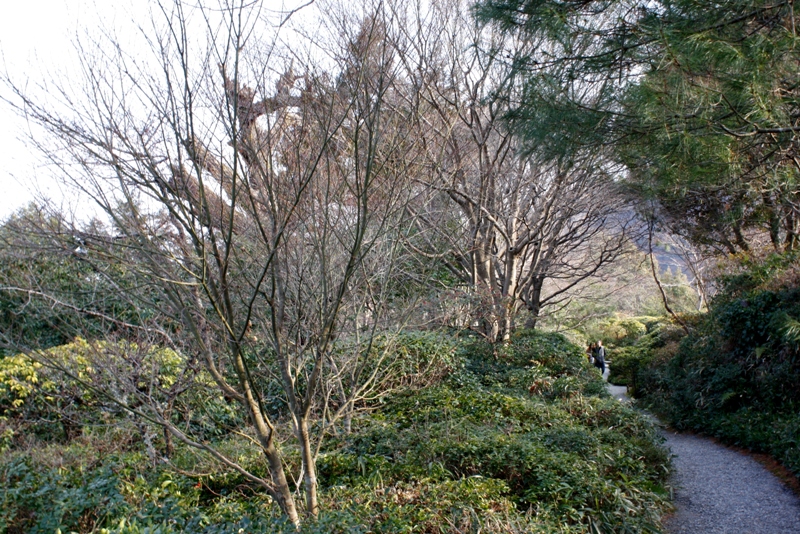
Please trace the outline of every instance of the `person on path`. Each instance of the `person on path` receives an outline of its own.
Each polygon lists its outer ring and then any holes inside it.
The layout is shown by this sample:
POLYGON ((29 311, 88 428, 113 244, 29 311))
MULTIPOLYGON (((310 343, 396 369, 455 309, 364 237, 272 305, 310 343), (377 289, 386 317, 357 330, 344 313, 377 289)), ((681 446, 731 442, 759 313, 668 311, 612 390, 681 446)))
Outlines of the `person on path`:
POLYGON ((602 340, 599 340, 596 344, 593 350, 594 365, 601 370, 601 374, 605 374, 605 350, 602 344, 602 340))
POLYGON ((587 359, 591 365, 594 363, 594 357, 595 345, 594 343, 590 343, 587 348, 586 351, 587 359))

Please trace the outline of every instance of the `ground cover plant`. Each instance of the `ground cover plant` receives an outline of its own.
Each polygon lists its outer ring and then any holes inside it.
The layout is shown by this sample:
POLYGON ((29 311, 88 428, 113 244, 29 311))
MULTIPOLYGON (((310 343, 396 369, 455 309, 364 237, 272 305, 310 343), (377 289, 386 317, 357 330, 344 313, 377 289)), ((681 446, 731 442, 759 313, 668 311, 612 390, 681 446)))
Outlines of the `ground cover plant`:
POLYGON ((800 346, 797 326, 800 313, 800 266, 796 254, 774 255, 762 261, 749 261, 740 273, 723 279, 720 293, 713 301, 709 314, 697 318, 692 333, 680 340, 645 336, 635 350, 644 356, 636 373, 637 392, 650 407, 676 428, 698 431, 717 437, 727 443, 770 454, 798 476, 800 470, 800 393, 796 386, 800 378, 800 346))
MULTIPOLYGON (((317 461, 323 508, 317 521, 303 523, 302 532, 610 532, 659 532, 659 517, 666 504, 665 478, 669 462, 651 426, 636 412, 608 397, 598 373, 585 360, 581 350, 558 335, 526 331, 516 334, 510 346, 496 347, 468 336, 459 338, 425 333, 408 335, 409 354, 424 346, 450 355, 446 374, 439 365, 429 379, 401 387, 353 418, 349 434, 342 428, 325 443, 317 461)), ((0 463, 0 532, 107 532, 112 533, 223 532, 296 532, 295 527, 283 517, 260 486, 176 445, 170 457, 152 462, 132 421, 107 419, 104 425, 88 418, 78 437, 13 436, 0 463)), ((267 465, 245 435, 209 432, 208 439, 256 473, 266 473, 267 465)), ((42 401, 30 393, 13 410, 5 395, 3 409, 6 419, 19 416, 26 402, 42 401)), ((286 461, 299 463, 299 453, 283 440, 286 461)), ((46 412, 46 403, 36 407, 46 412)))

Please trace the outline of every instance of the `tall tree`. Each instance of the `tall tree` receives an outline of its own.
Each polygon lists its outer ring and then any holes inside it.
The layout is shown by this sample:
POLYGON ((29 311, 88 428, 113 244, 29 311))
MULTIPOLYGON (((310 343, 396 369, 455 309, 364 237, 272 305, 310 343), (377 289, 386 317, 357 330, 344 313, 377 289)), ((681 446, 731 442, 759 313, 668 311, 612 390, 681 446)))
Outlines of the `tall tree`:
MULTIPOLYGON (((86 261, 99 267, 116 261, 150 288, 139 301, 157 312, 145 330, 186 355, 185 366, 201 362, 217 387, 207 393, 238 403, 269 466, 269 477, 258 476, 213 446, 175 425, 156 400, 140 394, 135 405, 111 385, 102 392, 130 411, 164 427, 177 439, 208 454, 265 488, 292 522, 299 524, 301 515, 277 440, 292 436, 301 456, 301 470, 293 475, 305 492, 305 513, 315 517, 319 509, 315 465, 319 442, 339 416, 378 381, 379 362, 370 361, 369 341, 385 315, 385 289, 397 251, 395 235, 411 188, 405 186, 401 163, 414 144, 401 127, 410 121, 411 108, 397 105, 394 68, 386 34, 393 25, 391 15, 378 6, 359 20, 355 36, 339 26, 328 69, 299 64, 303 56, 295 43, 293 68, 256 35, 262 24, 258 4, 223 5, 221 9, 189 8, 179 2, 157 5, 164 17, 165 32, 144 34, 156 68, 117 45, 96 47, 97 58, 84 48, 85 89, 77 95, 64 88, 58 94, 70 100, 72 110, 63 111, 49 99, 16 88, 19 109, 52 135, 40 144, 73 185, 100 208, 115 230, 111 236, 88 236, 86 261), (341 376, 351 377, 336 403, 330 402, 328 379, 341 384, 341 376), (196 33, 198 16, 207 32, 203 41, 196 33), (277 402, 285 406, 282 415, 267 408, 277 402), (279 397, 268 389, 269 383, 281 385, 279 397)), ((46 352, 29 350, 33 357, 56 366, 46 352)))
POLYGON ((513 35, 526 37, 533 45, 515 57, 515 70, 524 80, 524 95, 512 109, 525 136, 540 144, 555 157, 584 146, 615 146, 619 160, 627 165, 640 192, 660 200, 660 212, 671 219, 668 224, 695 242, 733 252, 750 250, 760 234, 767 235, 776 249, 792 249, 797 243, 797 164, 794 156, 797 140, 797 40, 794 2, 735 0, 710 3, 697 0, 665 0, 654 2, 631 0, 593 1, 486 0, 479 5, 478 14, 513 35))
POLYGON ((575 152, 571 158, 549 159, 523 139, 509 120, 509 101, 519 97, 519 88, 505 59, 530 45, 524 40, 507 39, 497 32, 473 23, 458 3, 434 3, 427 20, 418 19, 415 35, 410 39, 412 51, 405 55, 410 78, 417 81, 421 110, 418 133, 427 152, 429 186, 438 193, 426 207, 416 210, 417 220, 422 227, 420 247, 431 256, 437 253, 448 269, 482 299, 479 312, 483 331, 490 340, 508 340, 520 309, 529 311, 528 326, 534 326, 543 308, 558 302, 576 284, 593 275, 622 252, 626 226, 622 196, 616 194, 604 152, 575 152))
POLYGON ((800 168, 796 155, 798 146, 798 61, 793 2, 728 2, 723 8, 710 9, 698 2, 681 2, 667 5, 660 24, 665 27, 658 55, 652 59, 644 76, 626 93, 624 110, 637 118, 630 126, 633 137, 622 147, 621 156, 633 171, 633 178, 644 190, 659 199, 661 207, 673 227, 694 242, 723 249, 727 253, 748 252, 767 239, 777 251, 797 248, 800 228, 800 168))

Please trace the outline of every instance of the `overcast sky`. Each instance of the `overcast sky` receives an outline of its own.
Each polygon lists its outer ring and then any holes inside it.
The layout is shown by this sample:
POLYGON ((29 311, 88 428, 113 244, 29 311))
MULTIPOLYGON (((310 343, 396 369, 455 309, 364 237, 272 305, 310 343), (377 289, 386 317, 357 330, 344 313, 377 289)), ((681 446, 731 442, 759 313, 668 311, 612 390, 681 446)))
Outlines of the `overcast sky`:
MULTIPOLYGON (((72 43, 81 28, 91 28, 100 24, 113 23, 118 14, 128 12, 138 3, 140 9, 146 5, 146 0, 126 2, 106 2, 91 0, 37 0, 33 2, 5 2, 3 8, 3 15, 0 19, 0 70, 9 75, 15 83, 23 84, 47 78, 48 73, 68 71, 73 55, 72 43), (128 9, 120 11, 120 5, 128 9)), ((0 218, 4 218, 33 199, 35 189, 39 188, 46 194, 54 198, 62 198, 57 183, 47 178, 48 170, 42 167, 39 157, 23 140, 27 127, 25 122, 9 109, 5 102, 0 102, 0 218)), ((7 94, 3 87, 2 94, 7 94)))
MULTIPOLYGON (((150 1, 142 0, 37 0, 32 2, 12 1, 4 2, 0 24, 0 71, 9 75, 15 84, 33 83, 57 77, 70 77, 75 54, 73 46, 77 36, 98 27, 113 28, 118 35, 136 31, 134 21, 146 26, 150 16, 150 1)), ((23 139, 28 126, 4 102, 0 101, 0 221, 32 200, 37 190, 58 201, 64 197, 56 180, 48 177, 50 170, 23 139)), ((263 0, 265 8, 272 12, 301 5, 302 0, 263 0)), ((197 0, 184 0, 186 5, 195 5, 197 0)), ((5 87, 0 85, 0 94, 7 95, 5 87)))

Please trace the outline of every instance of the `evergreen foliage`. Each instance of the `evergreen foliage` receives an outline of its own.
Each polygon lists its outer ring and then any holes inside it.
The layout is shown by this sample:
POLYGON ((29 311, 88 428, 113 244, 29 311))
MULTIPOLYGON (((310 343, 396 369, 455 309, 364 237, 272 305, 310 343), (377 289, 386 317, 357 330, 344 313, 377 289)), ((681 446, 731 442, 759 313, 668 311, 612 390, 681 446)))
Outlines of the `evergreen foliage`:
MULTIPOLYGON (((442 375, 442 366, 426 366, 420 371, 428 377, 379 400, 353 420, 352 433, 341 432, 326 442, 317 462, 324 505, 318 520, 303 523, 300 532, 460 532, 474 530, 485 532, 659 532, 659 515, 665 507, 668 459, 652 426, 639 414, 609 397, 597 372, 586 363, 581 350, 558 335, 523 331, 515 335, 511 344, 498 349, 478 339, 465 338, 456 343, 431 334, 409 333, 397 349, 410 357, 409 370, 424 350, 438 353, 449 370, 442 375)), ((55 530, 125 534, 187 532, 298 532, 274 507, 264 506, 270 499, 260 486, 178 446, 169 463, 149 464, 140 440, 122 440, 114 426, 87 426, 80 437, 51 445, 31 438, 23 448, 19 441, 0 460, 0 529, 9 532, 51 532, 55 530)), ((208 433, 216 446, 257 474, 266 472, 264 460, 246 439, 236 435, 208 433)), ((299 463, 299 453, 284 441, 286 461, 299 463)))
POLYGON ((796 386, 800 378, 800 351, 792 328, 800 314, 800 268, 796 255, 772 256, 762 262, 751 262, 743 272, 723 279, 723 287, 706 316, 699 317, 691 334, 670 345, 667 339, 654 340, 645 336, 636 349, 641 356, 636 374, 637 394, 678 429, 690 429, 713 435, 733 444, 772 455, 796 474, 800 473, 800 394, 796 386))
POLYGON ((711 3, 699 0, 661 0, 653 3, 630 0, 602 0, 545 2, 537 0, 487 0, 478 4, 477 14, 529 43, 528 49, 512 58, 524 94, 508 117, 529 140, 531 148, 557 158, 567 158, 586 147, 613 147, 617 163, 624 164, 637 194, 657 201, 658 209, 681 234, 696 243, 718 247, 732 253, 748 251, 761 243, 751 235, 753 229, 766 234, 777 251, 797 247, 800 227, 798 172, 795 156, 798 146, 798 56, 795 3, 787 1, 731 0, 711 3))

